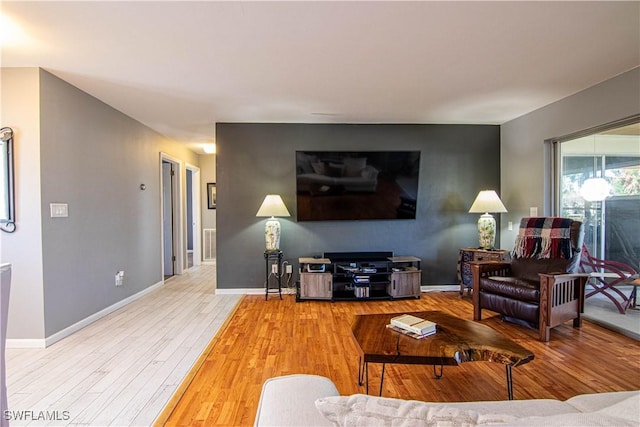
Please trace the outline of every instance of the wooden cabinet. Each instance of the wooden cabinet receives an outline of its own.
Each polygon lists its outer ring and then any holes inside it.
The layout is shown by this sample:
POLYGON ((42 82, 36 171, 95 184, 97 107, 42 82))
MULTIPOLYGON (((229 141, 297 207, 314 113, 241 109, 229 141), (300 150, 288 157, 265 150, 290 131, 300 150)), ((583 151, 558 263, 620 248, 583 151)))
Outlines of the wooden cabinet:
POLYGON ((395 298, 408 297, 420 297, 421 290, 420 286, 421 276, 421 271, 400 271, 396 272, 392 272, 390 278, 390 282, 388 286, 387 291, 391 297, 395 298))
POLYGON ((338 252, 325 254, 326 258, 317 258, 307 257, 299 258, 299 277, 296 297, 297 301, 310 299, 335 301, 342 300, 374 299, 415 298, 420 298, 421 290, 421 282, 420 259, 412 256, 394 257, 392 252, 338 252))
POLYGON ((473 285, 471 267, 469 262, 474 261, 510 261, 510 253, 506 250, 498 249, 492 250, 488 250, 476 248, 463 248, 459 250, 459 254, 457 272, 458 279, 460 286, 460 295, 463 295, 465 289, 471 290, 473 285))
POLYGON ((333 276, 331 272, 325 271, 328 264, 330 264, 330 260, 323 258, 299 258, 299 271, 300 279, 297 294, 297 300, 310 299, 322 299, 331 300, 333 297, 333 276))
POLYGON ((299 299, 332 299, 333 282, 332 274, 327 272, 322 273, 318 272, 300 272, 300 290, 299 299))
POLYGON ((387 288, 388 294, 393 298, 414 297, 419 298, 421 293, 421 280, 420 259, 412 256, 404 256, 400 257, 390 257, 389 259, 391 266, 390 282, 387 288))

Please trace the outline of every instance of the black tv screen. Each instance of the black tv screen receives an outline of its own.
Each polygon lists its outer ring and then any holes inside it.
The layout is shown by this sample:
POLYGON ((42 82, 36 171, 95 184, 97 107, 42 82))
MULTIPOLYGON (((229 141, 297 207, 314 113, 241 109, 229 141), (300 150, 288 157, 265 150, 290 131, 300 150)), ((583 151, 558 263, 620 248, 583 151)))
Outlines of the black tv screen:
POLYGON ((377 220, 390 219, 415 219, 417 202, 420 162, 420 151, 296 151, 297 221, 377 220))

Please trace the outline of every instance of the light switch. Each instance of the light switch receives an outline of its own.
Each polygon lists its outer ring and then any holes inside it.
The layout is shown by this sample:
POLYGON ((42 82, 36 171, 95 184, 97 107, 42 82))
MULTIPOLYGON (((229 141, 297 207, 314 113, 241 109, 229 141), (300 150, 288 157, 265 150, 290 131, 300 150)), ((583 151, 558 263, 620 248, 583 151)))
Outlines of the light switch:
POLYGON ((50 206, 50 214, 52 218, 55 218, 68 217, 68 204, 64 203, 51 203, 50 206))
POLYGON ((538 215, 538 208, 536 207, 530 207, 530 216, 533 217, 537 217, 538 215))

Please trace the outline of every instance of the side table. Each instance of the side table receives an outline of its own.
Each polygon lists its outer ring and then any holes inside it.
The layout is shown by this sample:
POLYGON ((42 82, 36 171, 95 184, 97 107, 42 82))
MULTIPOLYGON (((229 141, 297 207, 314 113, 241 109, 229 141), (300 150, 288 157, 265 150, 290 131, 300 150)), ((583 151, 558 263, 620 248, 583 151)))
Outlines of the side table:
POLYGON ((281 290, 282 286, 281 280, 282 276, 280 270, 282 264, 283 252, 279 250, 272 251, 264 251, 265 267, 265 300, 267 300, 269 293, 278 293, 281 300, 282 298, 281 290), (277 288, 270 286, 272 276, 275 276, 274 286, 277 285, 277 288))
POLYGON ((457 275, 460 286, 460 295, 463 296, 465 288, 470 291, 472 287, 472 273, 469 261, 510 261, 510 255, 509 251, 501 249, 488 250, 477 248, 461 248, 459 251, 459 255, 457 267, 457 275))

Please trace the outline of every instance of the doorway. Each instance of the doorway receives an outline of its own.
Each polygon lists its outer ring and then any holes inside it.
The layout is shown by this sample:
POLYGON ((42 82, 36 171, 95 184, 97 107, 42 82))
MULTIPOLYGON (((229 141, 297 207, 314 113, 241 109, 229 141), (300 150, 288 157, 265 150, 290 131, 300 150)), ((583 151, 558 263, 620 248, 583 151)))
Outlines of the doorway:
MULTIPOLYGON (((640 268, 640 121, 638 116, 585 134, 567 137, 554 142, 556 147, 557 167, 555 178, 557 189, 556 212, 561 216, 582 221, 585 230, 584 244, 590 254, 598 258, 623 263, 637 270, 640 268)), ((601 293, 593 293, 593 285, 589 283, 586 289, 587 296, 584 306, 584 317, 592 321, 640 340, 640 311, 631 308, 621 313, 608 297, 601 293)), ((615 289, 630 298, 636 288, 629 284, 622 284, 615 289)), ((618 294, 611 294, 611 298, 619 299, 618 294)))
POLYGON ((182 245, 183 234, 181 226, 182 222, 181 185, 181 164, 179 160, 162 153, 160 154, 161 186, 161 198, 162 228, 161 232, 162 238, 162 275, 165 280, 175 275, 182 274, 184 264, 183 243, 182 245))
POLYGON ((174 225, 173 192, 175 171, 171 162, 162 161, 162 185, 163 203, 162 207, 163 217, 163 276, 165 280, 173 276, 175 272, 175 262, 176 258, 174 248, 174 225))
POLYGON ((186 221, 187 249, 185 265, 189 268, 201 265, 200 224, 200 169, 195 166, 186 164, 186 221))
POLYGON ((590 135, 564 141, 560 144, 559 197, 558 203, 560 215, 582 221, 585 225, 584 243, 591 254, 599 258, 622 262, 640 269, 640 122, 606 130, 590 135), (605 193, 600 197, 590 197, 589 190, 594 191, 585 184, 599 180, 606 184, 605 193))

